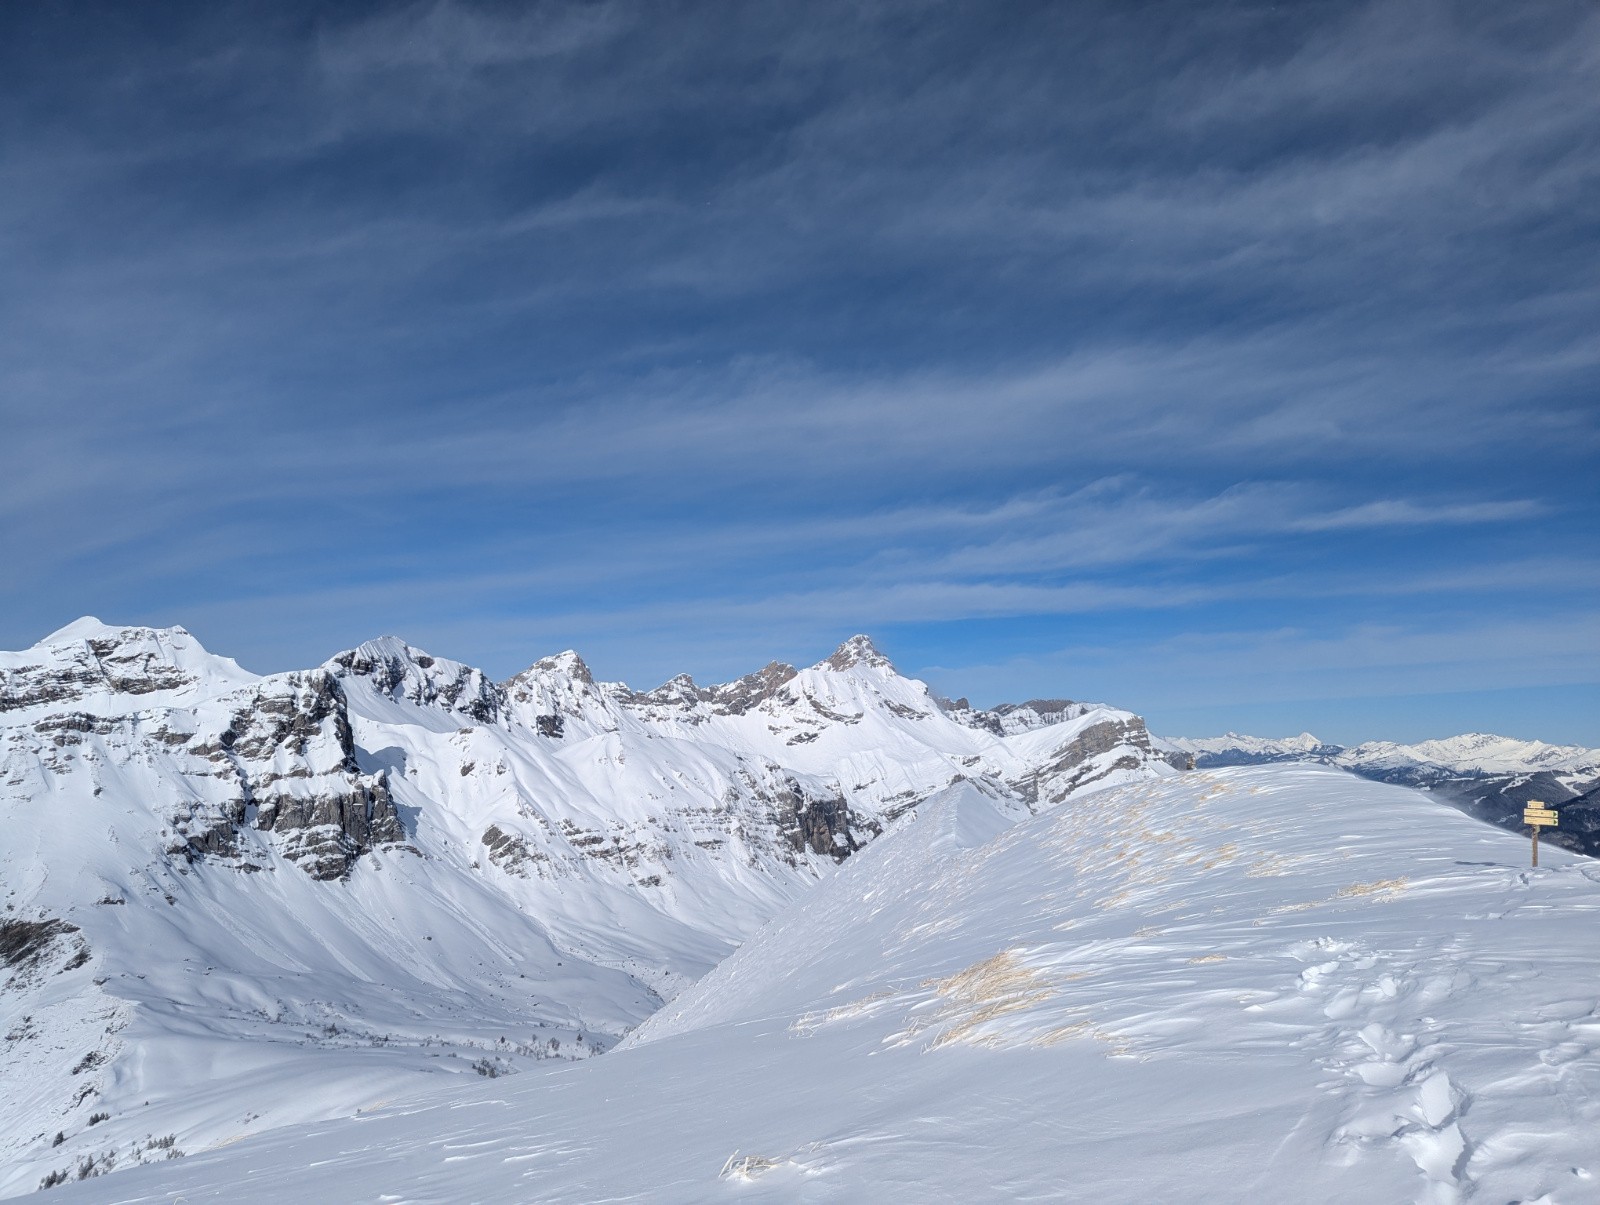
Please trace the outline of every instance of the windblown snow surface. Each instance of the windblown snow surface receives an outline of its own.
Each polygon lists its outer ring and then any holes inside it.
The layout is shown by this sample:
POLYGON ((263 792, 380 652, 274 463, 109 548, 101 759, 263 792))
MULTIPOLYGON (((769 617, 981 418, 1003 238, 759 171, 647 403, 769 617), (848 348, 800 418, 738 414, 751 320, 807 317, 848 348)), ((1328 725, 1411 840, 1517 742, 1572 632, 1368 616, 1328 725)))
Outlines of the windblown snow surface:
POLYGON ((775 917, 762 931, 603 1057, 401 1099, 370 1099, 357 1117, 291 1127, 181 1159, 53 1190, 61 1202, 335 1201, 432 1202, 1081 1200, 1085 1201, 1600 1202, 1600 864, 1556 849, 1532 872, 1526 841, 1440 807, 1421 793, 1314 766, 1274 765, 1200 772, 1111 788, 1014 822, 967 783, 949 789, 775 917))

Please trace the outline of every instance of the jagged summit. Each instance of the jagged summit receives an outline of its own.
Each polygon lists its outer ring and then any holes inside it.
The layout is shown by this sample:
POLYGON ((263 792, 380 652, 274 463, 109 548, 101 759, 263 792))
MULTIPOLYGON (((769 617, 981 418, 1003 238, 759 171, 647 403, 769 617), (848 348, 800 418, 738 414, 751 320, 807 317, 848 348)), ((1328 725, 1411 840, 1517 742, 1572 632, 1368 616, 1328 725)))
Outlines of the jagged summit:
POLYGON ((729 683, 712 688, 709 695, 717 707, 731 714, 741 714, 775 697, 780 690, 797 676, 797 670, 792 665, 774 660, 760 670, 729 683))
POLYGON ((842 643, 835 652, 816 667, 842 671, 861 665, 877 668, 895 670, 890 660, 878 650, 869 636, 858 633, 842 643))
POLYGON ((539 659, 528 669, 513 677, 509 682, 515 682, 533 675, 555 673, 567 676, 589 685, 594 685, 594 679, 589 668, 583 659, 576 651, 568 649, 556 654, 539 659))
POLYGON ((323 667, 333 674, 368 681, 380 694, 421 704, 436 704, 479 722, 494 720, 504 703, 504 692, 480 671, 465 664, 433 656, 395 636, 383 636, 332 657, 323 667))

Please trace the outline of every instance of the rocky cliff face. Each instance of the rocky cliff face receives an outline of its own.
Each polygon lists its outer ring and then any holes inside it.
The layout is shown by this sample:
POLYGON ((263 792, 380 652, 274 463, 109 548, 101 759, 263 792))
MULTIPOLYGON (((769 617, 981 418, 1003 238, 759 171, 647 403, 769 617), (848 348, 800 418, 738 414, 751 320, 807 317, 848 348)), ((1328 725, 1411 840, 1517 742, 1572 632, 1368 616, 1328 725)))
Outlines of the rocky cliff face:
POLYGON ((260 870, 272 849, 317 879, 342 878, 364 851, 406 839, 382 774, 364 775, 358 767, 345 697, 337 679, 323 670, 284 674, 253 681, 230 663, 211 658, 182 630, 104 629, 24 654, 7 654, 0 706, 16 721, 0 731, 6 756, 6 786, 21 795, 42 795, 64 777, 87 778, 98 796, 115 780, 154 779, 148 799, 162 824, 163 853, 186 864, 210 858, 245 871, 260 870))
POLYGON ((477 722, 488 723, 496 721, 505 703, 505 691, 475 668, 429 655, 394 637, 383 637, 336 656, 328 665, 332 671, 368 680, 377 691, 393 699, 451 712, 477 722))
MULTIPOLYGON (((282 854, 319 880, 346 876, 360 855, 381 844, 400 844, 406 837, 389 793, 386 773, 363 775, 359 768, 343 690, 335 678, 321 670, 271 679, 247 704, 234 712, 233 722, 218 740, 239 770, 247 809, 253 808, 253 828, 279 837, 282 854)), ((481 702, 476 696, 468 700, 469 708, 481 702)), ((446 705, 452 705, 462 697, 458 693, 446 705)))
POLYGON ((1155 758, 1148 733, 1139 717, 1101 719, 1085 727, 1059 746, 1025 778, 1014 784, 1032 804, 1048 807, 1061 804, 1071 795, 1097 782, 1123 772, 1137 773, 1155 758))

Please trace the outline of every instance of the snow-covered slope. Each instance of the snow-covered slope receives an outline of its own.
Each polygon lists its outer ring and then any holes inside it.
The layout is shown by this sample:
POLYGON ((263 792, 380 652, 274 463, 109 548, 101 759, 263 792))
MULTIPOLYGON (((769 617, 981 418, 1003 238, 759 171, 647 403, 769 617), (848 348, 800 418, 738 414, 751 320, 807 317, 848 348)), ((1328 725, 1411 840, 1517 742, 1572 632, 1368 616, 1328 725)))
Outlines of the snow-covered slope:
POLYGON ((1276 765, 1198 772, 1101 791, 1083 804, 1015 818, 970 784, 957 784, 804 897, 602 1059, 374 1107, 357 1118, 289 1129, 121 1177, 110 1194, 100 1185, 66 1185, 61 1201, 473 1200, 483 1202, 989 1200, 1260 1202, 1600 1201, 1600 991, 1593 978, 1600 866, 1557 849, 1530 873, 1525 842, 1437 806, 1423 794, 1317 766, 1276 765))
POLYGON ((23 652, 0 654, 0 1035, 0 1194, 26 1191, 64 1167, 99 1171, 217 1144, 286 1121, 333 1116, 439 1071, 497 1076, 602 1051, 847 859, 952 782, 971 782, 1006 815, 1022 817, 1082 791, 1173 773, 1152 749, 1139 717, 1101 706, 1061 707, 1050 724, 961 723, 860 636, 808 670, 775 664, 736 682, 703 688, 681 677, 649 693, 595 681, 575 652, 542 659, 506 683, 388 637, 367 643, 312 670, 258 677, 206 652, 182 629, 119 628, 84 619, 23 652))

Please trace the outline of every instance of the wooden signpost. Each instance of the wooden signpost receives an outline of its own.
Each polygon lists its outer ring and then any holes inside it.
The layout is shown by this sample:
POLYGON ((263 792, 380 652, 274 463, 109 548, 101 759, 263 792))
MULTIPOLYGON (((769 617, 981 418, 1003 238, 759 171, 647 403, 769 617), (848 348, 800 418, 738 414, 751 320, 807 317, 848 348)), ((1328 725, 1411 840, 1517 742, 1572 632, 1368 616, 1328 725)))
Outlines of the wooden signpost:
POLYGON ((1541 827, 1548 826, 1557 827, 1559 822, 1558 814, 1555 810, 1538 801, 1529 801, 1525 807, 1524 824, 1532 829, 1532 866, 1538 868, 1539 835, 1541 827))

